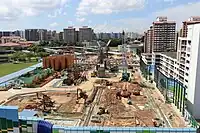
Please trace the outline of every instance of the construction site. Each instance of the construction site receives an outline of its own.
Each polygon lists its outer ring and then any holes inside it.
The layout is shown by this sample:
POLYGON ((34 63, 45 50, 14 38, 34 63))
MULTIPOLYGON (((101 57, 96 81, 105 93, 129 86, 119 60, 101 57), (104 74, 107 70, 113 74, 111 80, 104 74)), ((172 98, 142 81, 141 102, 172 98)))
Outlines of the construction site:
POLYGON ((36 112, 32 116, 42 118, 54 124, 64 126, 94 126, 117 127, 188 127, 184 120, 178 112, 172 105, 167 103, 154 84, 144 80, 141 74, 139 65, 139 60, 137 55, 129 52, 125 53, 121 53, 121 55, 109 55, 107 48, 103 48, 99 46, 99 51, 98 56, 88 56, 82 55, 83 58, 78 62, 76 57, 74 63, 72 63, 72 57, 68 57, 70 59, 69 63, 66 67, 61 60, 66 60, 67 57, 61 56, 57 57, 55 56, 46 58, 44 63, 46 68, 53 68, 55 67, 60 76, 53 80, 56 82, 50 83, 49 90, 47 87, 41 91, 15 95, 3 103, 3 105, 15 106, 19 107, 19 112, 23 112, 25 110, 32 110, 36 112), (55 66, 56 62, 61 64, 55 66))
POLYGON ((156 91, 152 89, 144 87, 139 83, 137 81, 131 82, 116 81, 118 77, 114 77, 112 82, 112 79, 107 80, 105 79, 96 79, 91 78, 91 80, 84 83, 78 87, 74 87, 67 91, 50 91, 34 93, 22 95, 17 96, 8 101, 5 105, 18 106, 19 108, 19 113, 25 109, 37 111, 37 113, 33 116, 44 118, 55 124, 66 126, 95 126, 132 127, 174 127, 183 127, 185 126, 184 122, 173 109, 167 106, 162 99, 158 94, 156 96, 156 91), (82 86, 86 86, 89 87, 85 89, 78 88, 82 86), (159 100, 161 106, 162 103, 161 108, 157 105, 159 100), (162 111, 160 110, 168 108, 168 110, 162 111), (86 85, 90 83, 91 85, 86 85), (154 98, 151 96, 154 95, 154 98), (156 98, 158 101, 155 101, 156 98))

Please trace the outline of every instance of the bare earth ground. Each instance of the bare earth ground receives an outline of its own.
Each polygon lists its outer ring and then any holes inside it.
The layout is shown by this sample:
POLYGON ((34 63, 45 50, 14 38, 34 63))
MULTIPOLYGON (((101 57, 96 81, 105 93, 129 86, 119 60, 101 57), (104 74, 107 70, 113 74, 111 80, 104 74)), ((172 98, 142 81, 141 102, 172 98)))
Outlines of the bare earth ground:
MULTIPOLYGON (((171 104, 165 103, 164 97, 163 96, 158 89, 150 89, 149 88, 151 97, 153 97, 155 101, 155 102, 161 109, 169 120, 173 128, 174 127, 186 127, 186 124, 183 118, 180 114, 181 113, 177 113, 178 111, 177 109, 173 108, 171 104), (172 119, 169 119, 169 116, 172 115, 172 119)), ((137 77, 136 79, 138 82, 141 81, 140 75, 139 72, 137 73, 135 73, 134 76, 137 77)))

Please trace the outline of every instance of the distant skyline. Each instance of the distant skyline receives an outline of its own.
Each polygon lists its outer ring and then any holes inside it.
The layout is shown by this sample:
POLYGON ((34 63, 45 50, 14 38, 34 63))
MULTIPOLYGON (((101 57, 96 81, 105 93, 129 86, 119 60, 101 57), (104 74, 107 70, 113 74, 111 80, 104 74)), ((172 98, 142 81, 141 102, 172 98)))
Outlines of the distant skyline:
POLYGON ((157 16, 167 16, 169 20, 173 20, 177 22, 177 28, 180 28, 182 21, 187 20, 191 16, 200 16, 200 9, 199 11, 200 4, 200 0, 1 0, 0 9, 0 30, 22 30, 32 28, 41 28, 54 30, 61 31, 69 26, 73 26, 77 28, 84 26, 88 26, 94 29, 95 32, 121 32, 123 29, 127 32, 135 32, 142 33, 150 26, 157 16))

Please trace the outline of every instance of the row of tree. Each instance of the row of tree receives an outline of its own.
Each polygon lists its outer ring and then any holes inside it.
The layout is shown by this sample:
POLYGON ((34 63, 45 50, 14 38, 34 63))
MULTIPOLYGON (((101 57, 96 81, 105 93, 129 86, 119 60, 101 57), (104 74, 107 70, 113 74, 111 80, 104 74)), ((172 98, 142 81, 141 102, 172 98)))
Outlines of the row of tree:
MULTIPOLYGON (((44 47, 54 47, 65 46, 70 45, 62 41, 49 41, 51 42, 45 41, 41 41, 39 44, 39 46, 44 47)), ((109 46, 111 47, 115 47, 122 44, 122 39, 110 39, 112 40, 109 46)), ((106 43, 110 40, 108 39, 104 39, 106 40, 100 40, 103 41, 106 43)), ((76 44, 77 46, 81 44, 79 43, 76 44)))
POLYGON ((38 60, 40 58, 45 57, 49 55, 49 53, 45 52, 34 53, 30 52, 31 53, 26 53, 19 51, 17 52, 16 52, 12 55, 11 60, 16 61, 22 61, 26 62, 26 61, 30 62, 33 60, 31 59, 38 60))
POLYGON ((68 44, 62 41, 40 41, 39 46, 46 47, 56 47, 63 46, 67 46, 68 44))

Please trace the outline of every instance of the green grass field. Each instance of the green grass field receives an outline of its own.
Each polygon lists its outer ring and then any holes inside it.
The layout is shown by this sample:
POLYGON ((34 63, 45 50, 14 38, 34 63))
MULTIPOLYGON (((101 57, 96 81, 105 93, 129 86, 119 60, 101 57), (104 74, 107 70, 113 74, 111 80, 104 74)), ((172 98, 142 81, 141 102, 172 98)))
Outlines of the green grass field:
POLYGON ((0 77, 7 75, 20 70, 36 64, 38 63, 36 62, 31 62, 29 63, 18 63, 20 64, 6 63, 0 64, 0 77))

